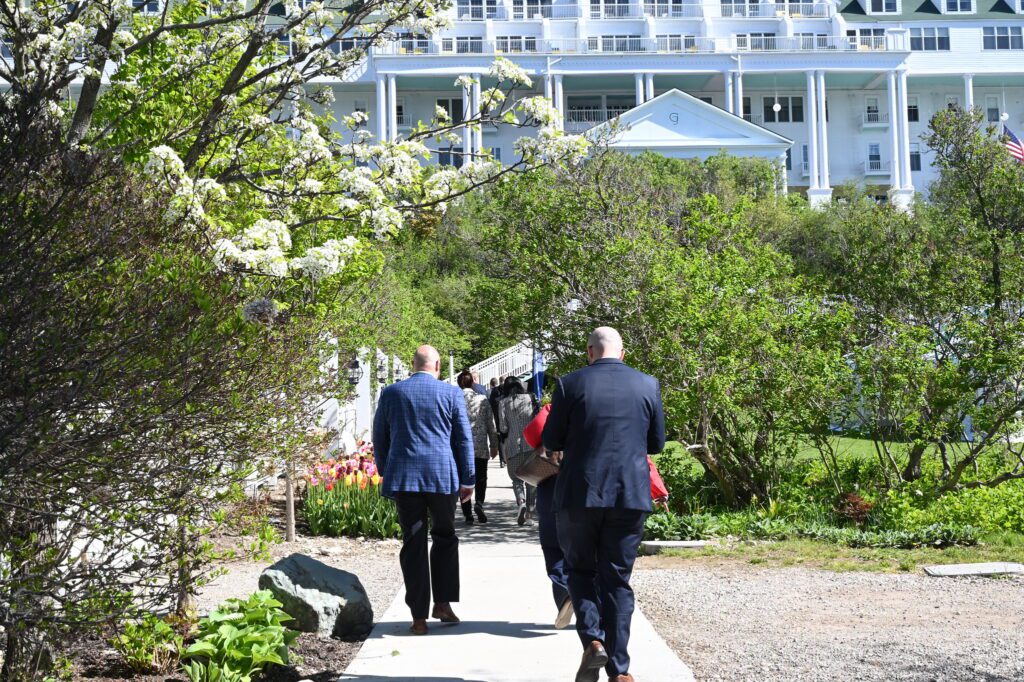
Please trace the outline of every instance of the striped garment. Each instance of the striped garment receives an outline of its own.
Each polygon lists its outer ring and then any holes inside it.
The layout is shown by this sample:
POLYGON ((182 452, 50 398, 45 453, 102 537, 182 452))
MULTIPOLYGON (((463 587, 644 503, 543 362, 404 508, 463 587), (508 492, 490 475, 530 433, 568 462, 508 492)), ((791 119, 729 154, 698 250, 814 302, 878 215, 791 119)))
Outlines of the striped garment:
POLYGON ((465 396, 472 433, 476 460, 487 460, 490 455, 490 450, 498 448, 499 442, 492 411, 489 402, 485 396, 478 393, 472 388, 463 388, 463 395, 465 396))
POLYGON ((533 400, 528 394, 516 394, 502 399, 499 404, 501 432, 507 435, 503 443, 505 458, 510 459, 521 453, 528 452, 533 450, 522 435, 524 430, 534 417, 533 400))

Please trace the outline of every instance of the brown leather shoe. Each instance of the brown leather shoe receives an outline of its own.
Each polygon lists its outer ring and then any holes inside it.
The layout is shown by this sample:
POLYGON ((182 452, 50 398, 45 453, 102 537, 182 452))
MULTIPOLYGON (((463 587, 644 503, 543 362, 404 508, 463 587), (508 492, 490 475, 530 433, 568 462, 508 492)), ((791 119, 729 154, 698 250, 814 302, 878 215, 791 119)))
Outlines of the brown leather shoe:
POLYGON ((438 619, 443 623, 450 624, 456 624, 460 622, 460 620, 454 613, 449 603, 438 603, 433 606, 432 617, 438 619))
POLYGON ((426 619, 414 619, 413 623, 410 628, 411 634, 416 635, 424 635, 428 634, 428 627, 426 619))
POLYGON ((627 673, 625 674, 619 674, 614 678, 613 682, 635 682, 633 676, 627 673))
POLYGON ((599 678, 601 669, 608 663, 608 656, 601 642, 594 640, 585 648, 580 667, 575 678, 575 682, 597 682, 599 678))

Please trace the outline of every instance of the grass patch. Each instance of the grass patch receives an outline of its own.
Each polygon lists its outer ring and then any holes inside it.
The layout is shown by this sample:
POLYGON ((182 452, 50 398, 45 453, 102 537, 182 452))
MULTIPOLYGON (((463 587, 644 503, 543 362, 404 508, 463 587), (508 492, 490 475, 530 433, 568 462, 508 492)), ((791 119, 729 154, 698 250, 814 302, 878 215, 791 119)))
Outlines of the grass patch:
POLYGON ((905 550, 891 549, 854 548, 818 541, 799 539, 768 542, 738 542, 695 550, 669 550, 660 555, 666 559, 693 562, 711 559, 726 559, 753 565, 776 567, 804 566, 839 572, 859 571, 895 573, 916 571, 925 565, 982 562, 1024 562, 1024 536, 1013 534, 1002 534, 985 538, 984 542, 971 547, 923 548, 905 550))

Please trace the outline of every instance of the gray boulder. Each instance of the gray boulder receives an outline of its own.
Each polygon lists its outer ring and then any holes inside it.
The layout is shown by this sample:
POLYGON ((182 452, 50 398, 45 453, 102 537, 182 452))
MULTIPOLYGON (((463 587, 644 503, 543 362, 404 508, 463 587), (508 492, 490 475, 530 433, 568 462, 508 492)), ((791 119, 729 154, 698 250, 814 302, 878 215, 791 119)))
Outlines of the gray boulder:
POLYGON ((308 556, 293 553, 264 570, 259 579, 259 588, 270 590, 283 605, 283 610, 295 619, 287 624, 293 629, 305 632, 315 632, 322 637, 345 637, 363 635, 369 632, 373 625, 373 611, 365 589, 356 575, 327 565, 308 556))

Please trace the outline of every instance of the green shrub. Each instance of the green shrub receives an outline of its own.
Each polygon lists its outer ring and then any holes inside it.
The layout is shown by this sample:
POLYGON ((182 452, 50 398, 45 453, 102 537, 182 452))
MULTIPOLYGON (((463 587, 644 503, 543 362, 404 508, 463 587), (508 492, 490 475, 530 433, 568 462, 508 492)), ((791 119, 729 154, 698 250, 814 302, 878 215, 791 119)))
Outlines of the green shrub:
POLYGON ((288 648, 298 636, 297 632, 288 630, 284 624, 292 618, 281 609, 282 604, 273 598, 269 591, 258 591, 245 600, 229 599, 207 617, 200 620, 196 641, 185 651, 182 669, 191 682, 250 682, 252 675, 268 664, 285 665, 288 660, 288 648))
POLYGON ((120 634, 110 641, 112 645, 122 658, 129 669, 137 673, 168 672, 178 661, 184 647, 183 638, 174 628, 163 619, 147 612, 141 621, 123 623, 120 634))
POLYGON ((369 482, 362 485, 355 483, 345 484, 344 479, 333 483, 324 483, 309 486, 304 501, 304 515, 313 535, 384 538, 398 538, 401 531, 394 502, 380 495, 380 486, 369 482))

